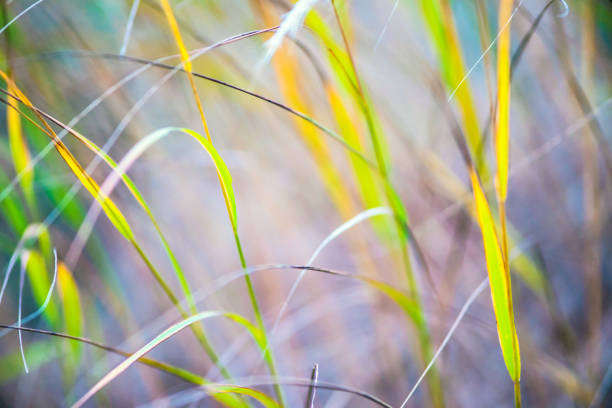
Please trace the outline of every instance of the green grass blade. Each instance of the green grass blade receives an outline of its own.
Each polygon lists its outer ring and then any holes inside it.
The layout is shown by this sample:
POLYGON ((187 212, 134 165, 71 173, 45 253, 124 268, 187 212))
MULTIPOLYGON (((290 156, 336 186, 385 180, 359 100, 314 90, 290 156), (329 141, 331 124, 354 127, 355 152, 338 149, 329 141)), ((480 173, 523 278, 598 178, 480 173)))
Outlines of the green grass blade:
POLYGON ((514 319, 512 302, 510 274, 506 267, 506 263, 503 256, 494 221, 491 211, 474 170, 472 169, 470 175, 474 192, 477 213, 482 235, 488 274, 490 279, 491 293, 497 324, 499 340, 505 364, 512 380, 517 384, 520 379, 521 366, 518 339, 514 319))
POLYGON ((263 343, 262 332, 245 318, 236 314, 218 311, 204 311, 179 322, 169 327, 125 360, 110 371, 91 388, 76 402, 71 407, 77 408, 82 406, 94 395, 124 372, 125 370, 160 344, 178 333, 187 327, 199 321, 214 317, 225 317, 243 326, 252 336, 259 345, 263 343))
MULTIPOLYGON (((58 267, 58 287, 62 303, 63 314, 65 322, 66 331, 73 336, 80 336, 83 329, 83 316, 81 308, 81 302, 78 287, 73 277, 72 273, 63 262, 59 262, 58 267)), ((77 342, 72 342, 71 347, 73 355, 77 359, 80 352, 80 344, 77 342)))

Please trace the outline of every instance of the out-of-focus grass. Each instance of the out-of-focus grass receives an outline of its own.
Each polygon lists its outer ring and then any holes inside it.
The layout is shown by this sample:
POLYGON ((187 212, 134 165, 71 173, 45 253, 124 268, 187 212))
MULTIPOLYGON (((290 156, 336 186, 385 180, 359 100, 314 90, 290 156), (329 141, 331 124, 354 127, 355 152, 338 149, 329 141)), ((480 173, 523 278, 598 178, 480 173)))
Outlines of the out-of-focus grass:
POLYGON ((5 405, 119 405, 290 406, 606 406, 610 404, 610 251, 611 103, 612 7, 606 1, 396 1, 183 0, 97 1, 3 2, 0 59, 4 138, 0 138, 0 251, 3 263, 0 397, 5 405), (480 295, 487 275, 491 296, 480 295), (25 373, 19 344, 30 373, 25 373))

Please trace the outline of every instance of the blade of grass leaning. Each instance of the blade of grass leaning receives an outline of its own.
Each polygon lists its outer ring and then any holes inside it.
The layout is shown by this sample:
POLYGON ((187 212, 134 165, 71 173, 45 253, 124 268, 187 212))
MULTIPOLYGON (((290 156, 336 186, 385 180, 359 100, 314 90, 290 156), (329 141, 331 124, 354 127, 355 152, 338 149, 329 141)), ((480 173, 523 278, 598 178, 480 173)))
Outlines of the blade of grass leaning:
MULTIPOLYGON (((193 137, 207 152, 213 161, 219 178, 223 195, 227 208, 242 266, 246 269, 246 262, 245 262, 238 234, 238 225, 235 198, 231 175, 226 165, 210 141, 193 130, 182 128, 170 128, 161 129, 151 134, 136 144, 128 153, 124 158, 119 165, 113 165, 114 175, 105 181, 101 188, 100 195, 107 197, 110 193, 116 184, 123 176, 128 167, 149 147, 162 138, 167 136, 173 131, 177 131, 185 133, 193 137)), ((272 355, 269 350, 267 337, 263 328, 263 323, 259 309, 255 309, 261 334, 263 333, 262 341, 258 343, 271 372, 276 376, 276 371, 274 361, 272 355)), ((254 301, 254 294, 251 290, 250 279, 246 280, 248 282, 252 301, 254 301)), ((87 237, 81 236, 82 232, 80 229, 78 235, 81 241, 85 241, 87 237)), ((89 221, 91 225, 94 222, 89 218, 91 215, 91 209, 87 216, 86 222, 89 221)), ((247 274, 244 278, 248 278, 247 274)))
MULTIPOLYGON (((547 279, 537 265, 526 254, 522 254, 510 261, 510 266, 538 296, 542 301, 546 302, 548 289, 547 279)), ((529 29, 512 55, 510 63, 510 71, 509 80, 511 84, 513 73, 521 59, 528 44, 547 10, 555 3, 555 0, 550 0, 541 10, 537 16, 533 21, 529 29)), ((474 207, 463 198, 469 195, 467 191, 460 182, 454 184, 456 188, 446 189, 445 194, 451 193, 449 197, 462 203, 466 206, 466 211, 475 219, 474 207)), ((508 241, 508 251, 515 245, 514 243, 520 241, 516 232, 512 232, 512 226, 508 224, 505 236, 508 241)), ((504 11, 507 17, 500 22, 500 26, 504 27, 499 34, 497 40, 501 37, 507 29, 511 18, 517 10, 516 8, 508 17, 508 10, 504 11)), ((436 171, 431 172, 432 175, 439 175, 440 171, 449 176, 453 174, 441 163, 436 163, 436 171)), ((490 124, 490 117, 486 122, 490 124)), ((432 164, 430 160, 425 163, 432 164)), ((434 158, 430 154, 429 159, 434 158)), ((448 183, 442 183, 445 187, 448 183)), ((508 53, 510 48, 508 43, 508 53)), ((507 191, 507 181, 505 188, 507 191)))
MULTIPOLYGON (((461 153, 469 173, 474 197, 477 218, 481 231, 487 267, 491 288, 492 302, 497 323, 498 335, 504 361, 510 376, 514 384, 516 406, 520 408, 520 355, 512 302, 511 283, 508 262, 508 258, 504 256, 504 252, 500 243, 491 209, 482 188, 466 139, 461 130, 457 127, 451 133, 461 153)), ((451 123, 457 123, 447 105, 444 112, 451 123)))
MULTIPOLYGON (((233 200, 233 191, 230 183, 228 192, 227 180, 231 182, 231 178, 224 178, 212 151, 216 152, 212 144, 212 140, 200 98, 198 94, 192 72, 192 68, 191 59, 184 44, 177 21, 168 0, 160 0, 160 4, 167 19, 177 46, 180 52, 183 67, 187 73, 196 104, 199 112, 206 137, 210 148, 206 148, 217 167, 217 172, 222 189, 225 202, 234 233, 234 237, 242 266, 246 269, 246 264, 237 229, 237 222, 235 200, 233 200)), ((267 346, 267 338, 266 331, 253 287, 248 274, 245 278, 245 280, 251 301, 254 313, 260 329, 264 334, 266 341, 266 360, 272 375, 277 376, 274 360, 267 346)), ((284 405, 284 400, 281 387, 277 384, 274 388, 280 405, 284 405)), ((227 175, 230 175, 226 167, 227 175)), ((219 163, 224 163, 221 159, 219 163)))
POLYGON ((514 318, 512 302, 510 274, 506 267, 506 261, 503 255, 491 210, 474 169, 470 168, 470 174, 479 225, 481 230, 487 267, 490 283, 492 300, 497 323, 498 336, 505 364, 511 379, 518 386, 520 379, 521 366, 518 339, 514 318))
POLYGON ((207 122, 192 73, 192 66, 191 59, 184 44, 178 24, 168 0, 160 0, 160 4, 166 17, 176 44, 180 52, 181 61, 186 72, 187 72, 189 81, 194 97, 201 119, 206 136, 210 141, 211 138, 207 122))
MULTIPOLYGON (((79 163, 62 141, 57 138, 52 128, 40 117, 41 120, 51 135, 53 135, 54 145, 57 151, 78 179, 93 196, 98 198, 102 207, 109 219, 123 236, 129 240, 133 240, 134 236, 125 218, 113 201, 108 198, 104 199, 98 195, 99 187, 97 183, 87 174, 79 163)), ((13 89, 24 104, 36 114, 36 109, 29 100, 6 74, 0 70, 0 75, 5 81, 13 89)))
POLYGON ((115 367, 110 371, 92 387, 78 400, 72 406, 72 408, 77 408, 82 406, 94 395, 124 372, 128 368, 141 358, 158 346, 184 329, 196 322, 214 317, 225 317, 236 322, 249 331, 253 338, 260 347, 265 343, 265 337, 260 329, 254 325, 247 319, 237 314, 218 311, 205 311, 197 314, 172 325, 162 332, 149 342, 131 355, 125 360, 115 367))
MULTIPOLYGON (((347 141, 359 151, 365 151, 357 125, 357 121, 353 114, 349 112, 340 94, 330 80, 325 85, 325 89, 328 100, 341 134, 343 134, 347 141)), ((353 168, 361 198, 366 208, 372 208, 382 206, 385 202, 384 195, 379 181, 375 176, 367 165, 353 155, 347 154, 353 168)), ((388 220, 382 219, 372 220, 372 224, 376 229, 378 234, 388 240, 391 232, 391 225, 388 220)))
MULTIPOLYGON (((375 110, 371 107, 371 103, 367 95, 364 99, 360 98, 355 76, 352 70, 349 55, 335 39, 332 30, 316 10, 312 10, 305 17, 305 23, 316 35, 328 51, 327 55, 334 77, 344 94, 349 95, 356 104, 357 108, 361 111, 365 109, 369 110, 372 121, 376 129, 380 129, 379 121, 375 110)), ((333 113, 341 132, 344 136, 346 141, 357 151, 366 151, 360 139, 356 124, 357 120, 349 114, 340 94, 335 88, 331 81, 327 81, 325 85, 325 91, 333 113)), ((354 173, 359 187, 362 199, 367 208, 383 205, 385 201, 382 183, 372 176, 372 169, 357 156, 349 154, 354 173)), ((387 223, 380 220, 374 224, 380 236, 388 241, 391 230, 387 223)), ((375 142, 386 161, 388 157, 388 150, 384 138, 380 138, 375 142)), ((343 24, 348 21, 348 6, 343 4, 338 11, 343 24)))
MULTIPOLYGON (((188 370, 149 358, 145 357, 140 357, 137 362, 178 378, 192 384, 203 386, 207 389, 218 402, 230 408, 240 407, 245 408, 249 406, 245 402, 230 393, 240 394, 250 396, 253 394, 253 398, 266 402, 272 400, 269 396, 256 390, 252 390, 244 387, 239 387, 235 390, 231 391, 224 389, 216 390, 217 386, 211 383, 204 378, 188 370)), ((101 350, 119 355, 125 357, 129 357, 133 354, 95 341, 88 338, 70 335, 65 333, 20 326, 0 324, 4 331, 15 330, 61 338, 92 346, 101 350)), ((0 362, 7 361, 8 365, 17 367, 21 362, 20 354, 11 354, 9 359, 5 356, 0 357, 0 362)), ((48 342, 38 342, 34 345, 46 344, 45 350, 49 350, 50 346, 48 342)), ((32 345, 28 349, 28 354, 32 361, 32 345)), ((47 352, 50 358, 55 357, 53 352, 47 352)), ((35 361, 34 365, 38 366, 41 364, 35 361)), ((0 383, 4 379, 0 374, 0 383)), ((35 354, 34 359, 39 360, 35 354)))
MULTIPOLYGON (((214 163, 220 183, 223 195, 234 236, 235 242, 242 268, 246 270, 247 266, 239 236, 238 229, 238 223, 235 199, 231 175, 227 167, 219 154, 210 141, 191 129, 182 128, 182 131, 191 135, 203 146, 210 156, 214 163)), ((269 347, 268 336, 252 283, 248 273, 244 277, 257 323, 262 335, 264 358, 273 377, 278 377, 276 366, 273 355, 269 347)), ((275 384, 274 387, 278 402, 281 406, 285 405, 282 389, 279 384, 275 384)))
MULTIPOLYGON (((184 294, 193 313, 197 312, 196 306, 193 300, 193 295, 183 271, 177 259, 151 210, 142 194, 133 181, 127 174, 122 173, 121 177, 124 184, 141 207, 146 213, 161 241, 165 251, 176 274, 184 294)), ((101 158, 112 169, 116 169, 117 163, 105 152, 97 145, 77 131, 68 127, 59 121, 44 112, 39 111, 39 113, 49 120, 66 130, 72 136, 82 143, 90 150, 101 158)), ((42 132, 46 130, 36 124, 42 132)))
MULTIPOLYGON (((193 313, 197 312, 192 293, 183 271, 177 259, 151 210, 146 201, 137 187, 130 177, 126 173, 121 173, 122 180, 134 198, 146 213, 155 229, 161 241, 167 255, 176 274, 184 294, 193 313)), ((48 120, 63 128, 69 134, 85 145, 90 150, 108 164, 111 169, 115 169, 117 165, 113 159, 98 146, 80 133, 64 124, 51 116, 37 109, 37 112, 48 120)), ((46 134, 50 137, 54 137, 49 132, 7 101, 7 106, 14 110, 22 115, 42 132, 46 134)))
MULTIPOLYGON (((100 193, 100 188, 96 182, 91 178, 57 136, 53 130, 45 120, 44 116, 27 98, 8 77, 2 70, 0 74, 8 84, 9 82, 17 94, 17 98, 29 108, 39 119, 43 124, 49 137, 54 141, 54 146, 66 163, 68 164, 72 171, 95 199, 99 202, 102 208, 109 219, 117 229, 132 245, 153 275, 156 280, 167 296, 183 317, 187 317, 188 315, 180 304, 178 298, 160 273, 155 267, 137 241, 127 221, 121 212, 111 199, 100 193)), ((192 326, 192 330, 200 343, 214 363, 217 364, 218 358, 202 329, 197 326, 192 326)), ((225 367, 219 367, 224 377, 229 378, 230 376, 225 367)))

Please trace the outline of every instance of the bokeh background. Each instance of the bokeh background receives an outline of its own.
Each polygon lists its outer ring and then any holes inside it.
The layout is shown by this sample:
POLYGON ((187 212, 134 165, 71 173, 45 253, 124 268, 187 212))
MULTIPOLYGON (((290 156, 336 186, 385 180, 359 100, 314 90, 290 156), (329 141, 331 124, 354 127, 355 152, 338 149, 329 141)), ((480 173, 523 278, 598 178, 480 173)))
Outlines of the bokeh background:
MULTIPOLYGON (((399 239, 380 178, 329 134, 279 106, 218 83, 194 78, 214 145, 232 175, 237 210, 238 230, 247 265, 306 265, 318 246, 339 226, 356 216, 360 221, 330 242, 311 264, 340 274, 307 270, 276 326, 277 317, 301 270, 261 267, 251 275, 288 407, 304 407, 313 364, 319 364, 319 380, 372 394, 394 406, 400 406, 471 295, 476 295, 435 365, 406 406, 488 407, 513 405, 513 389, 500 352, 489 289, 480 285, 487 276, 480 230, 474 219, 468 173, 452 132, 475 136, 483 185, 493 200, 491 114, 496 102, 497 1, 374 1, 335 1, 364 93, 388 159, 389 177, 407 213, 413 239, 399 239), (394 300, 364 277, 384 283, 419 303, 426 327, 419 327, 394 300), (410 254, 414 283, 407 280, 402 256, 410 254)), ((510 26, 514 55, 511 109, 511 171, 508 203, 515 312, 523 360, 522 391, 525 406, 585 407, 612 405, 612 325, 610 297, 612 290, 612 225, 610 215, 612 163, 612 3, 598 0, 552 1, 520 0, 510 26)), ((84 243, 76 235, 90 207, 98 207, 90 192, 81 188, 60 212, 53 213, 78 180, 43 132, 22 117, 22 138, 10 132, 9 108, 2 104, 0 149, 0 244, 3 277, 12 269, 0 307, 1 322, 10 325, 35 310, 42 305, 54 274, 53 247, 60 263, 56 286, 43 313, 24 326, 79 336, 132 353, 181 317, 135 248, 102 212, 84 243), (27 234, 47 220, 41 240, 27 234)), ((204 132, 187 74, 145 64, 161 58, 172 68, 180 63, 179 50, 158 0, 21 1, 2 2, 3 26, 29 6, 34 6, 0 33, 2 68, 36 107, 79 132, 118 162, 150 133, 169 126, 204 132)), ((190 135, 173 132, 146 150, 127 170, 149 207, 183 271, 196 300, 197 309, 230 311, 256 322, 216 170, 207 152, 190 135)), ((373 161, 375 156, 360 97, 332 45, 345 49, 331 2, 319 1, 294 37, 289 35, 271 58, 265 58, 272 32, 260 33, 212 49, 193 60, 193 71, 276 101, 321 123, 373 161)), ((85 344, 40 333, 23 332, 22 341, 29 372, 25 372, 16 331, 8 329, 0 340, 0 398, 4 406, 65 406, 73 403, 124 357, 85 344)), ((242 325, 220 317, 203 321, 207 337, 232 375, 224 379, 188 328, 154 349, 149 356, 221 383, 249 386, 274 397, 269 368, 242 325)), ((288 0, 170 0, 187 50, 201 49, 238 34, 277 26, 294 4, 288 0)), ((96 406, 222 406, 203 389, 157 369, 136 363, 87 403, 96 406)), ((127 220, 141 249, 181 300, 185 297, 154 224, 126 186, 120 183, 110 196, 127 220)), ((372 407, 372 401, 338 390, 318 389, 315 407, 372 407)), ((97 158, 82 142, 68 134, 62 141, 85 169, 97 158)), ((104 161, 88 169, 100 185, 113 170, 104 161)), ((4 99, 37 120, 28 107, 3 94, 4 99)), ((3 80, 3 89, 15 93, 3 80)))

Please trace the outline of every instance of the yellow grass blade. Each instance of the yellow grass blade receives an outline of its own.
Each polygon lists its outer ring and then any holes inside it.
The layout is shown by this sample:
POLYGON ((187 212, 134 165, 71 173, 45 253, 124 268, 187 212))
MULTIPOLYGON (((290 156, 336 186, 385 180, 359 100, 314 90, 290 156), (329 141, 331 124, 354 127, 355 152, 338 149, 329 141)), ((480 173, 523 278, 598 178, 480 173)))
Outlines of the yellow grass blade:
MULTIPOLYGON (((29 254, 28 261, 26 269, 33 295, 38 305, 44 305, 51 286, 51 279, 43 256, 37 251, 32 250, 29 254)), ((52 301, 47 304, 47 305, 43 312, 43 315, 49 323, 54 324, 58 321, 59 313, 56 304, 52 301)))
MULTIPOLYGON (((78 287, 71 272, 63 262, 58 262, 58 287, 62 303, 65 322, 66 332, 74 336, 79 336, 82 334, 83 320, 80 297, 78 287)), ((77 356, 80 349, 80 343, 73 341, 72 346, 73 353, 77 356)))
MULTIPOLYGON (((157 233, 178 279, 184 294, 190 306, 192 313, 196 313, 197 311, 189 285, 182 269, 163 232, 152 211, 137 186, 125 172, 121 172, 120 176, 124 184, 141 207, 145 211, 157 233)), ((116 162, 98 146, 86 137, 73 129, 69 129, 59 122, 55 122, 59 125, 67 129, 69 134, 85 145, 91 151, 102 159, 111 169, 116 170, 118 166, 116 162)), ((159 132, 170 132, 173 128, 167 128, 159 132)), ((46 132, 44 128, 40 128, 41 131, 46 132)))
MULTIPOLYGON (((346 141, 358 151, 365 151, 364 144, 361 139, 355 116, 349 111, 336 87, 330 82, 325 83, 325 89, 328 100, 341 134, 345 137, 346 141)), ((386 201, 378 179, 367 164, 355 157, 354 155, 347 154, 353 169, 361 197, 361 200, 366 208, 372 208, 384 205, 386 201)), ((391 224, 388 219, 377 219, 371 221, 379 235, 389 240, 392 235, 391 224)))
POLYGON ((115 226, 122 235, 132 242, 134 235, 125 218, 114 202, 107 197, 100 194, 100 187, 87 173, 61 140, 57 136, 53 130, 37 112, 35 108, 29 100, 17 87, 11 79, 7 76, 5 72, 0 70, 0 75, 17 95, 25 105, 29 107, 42 121, 50 136, 54 142, 54 146, 62 158, 68 165, 74 174, 95 199, 99 202, 108 218, 115 226))
POLYGON ((251 397, 257 401, 266 408, 279 408, 280 406, 276 401, 264 393, 255 389, 244 387, 232 385, 211 385, 206 388, 211 388, 213 395, 218 392, 218 394, 229 393, 237 394, 251 397))
MULTIPOLYGON (((422 158, 424 163, 429 170, 429 174, 436 180, 432 185, 440 186, 440 193, 457 204, 462 206, 472 219, 477 220, 477 216, 475 208, 473 204, 473 195, 464 185, 462 180, 458 177, 436 156, 430 152, 425 152, 422 158)), ((548 282, 546 278, 535 262, 524 253, 520 253, 510 261, 510 270, 518 275, 525 283, 538 297, 541 301, 546 302, 549 289, 548 282)), ((508 246, 510 250, 523 240, 519 233, 509 225, 507 230, 508 238, 508 246)))
MULTIPOLYGON (((343 179, 333 163, 328 145, 320 136, 318 131, 304 121, 294 118, 293 122, 302 140, 311 154, 316 165, 327 192, 338 211, 343 218, 347 218, 356 212, 347 190, 343 179)), ((288 104, 311 117, 312 111, 311 103, 304 97, 304 93, 300 86, 300 64, 291 54, 286 44, 282 44, 276 50, 271 61, 273 67, 282 92, 288 104)), ((270 5, 261 2, 259 10, 266 25, 274 25, 278 23, 270 5)), ((313 15, 310 11, 307 16, 313 15)))
POLYGON ((180 130, 192 136, 203 146, 211 158, 215 166, 220 183, 224 199, 233 229, 236 234, 238 227, 236 204, 234 192, 232 184, 232 177, 226 165, 210 141, 191 129, 184 128, 180 130))
POLYGON ((490 281, 492 300, 497 323, 498 334, 504 360, 510 376, 515 383, 519 382, 521 369, 519 345, 514 319, 510 275, 503 257, 495 226, 495 222, 486 198, 474 169, 470 169, 470 176, 474 194, 478 221, 480 225, 483 241, 488 273, 490 281))
MULTIPOLYGON (((194 131, 189 129, 184 128, 180 130, 195 138, 205 149, 213 161, 215 166, 232 227, 236 246, 240 259, 241 265, 245 270, 247 266, 239 236, 236 205, 231 175, 227 167, 219 154, 210 141, 194 131)), ((277 375, 274 358, 269 348, 266 330, 252 283, 248 274, 244 276, 255 316, 258 326, 259 337, 255 337, 263 353, 271 374, 275 378, 277 375)), ((284 406, 284 398, 280 386, 277 382, 274 387, 279 403, 284 406)))
POLYGON ((420 0, 421 11, 425 19, 428 31, 436 49, 441 67, 442 75, 448 89, 456 91, 454 98, 457 100, 462 119, 462 125, 470 151, 475 160, 477 172, 483 180, 487 181, 489 177, 489 171, 486 165, 485 158, 483 154, 484 150, 480 148, 481 135, 474 100, 467 82, 460 85, 466 71, 462 53, 462 49, 456 29, 452 13, 447 0, 420 0))
MULTIPOLYGON (((30 208, 34 208, 33 169, 27 170, 30 159, 30 155, 27 144, 23 135, 21 119, 19 113, 14 109, 7 106, 6 114, 9 142, 14 167, 17 174, 24 172, 20 182, 26 199, 30 208)), ((9 85, 9 91, 14 91, 9 85)))
POLYGON ((160 0, 161 6, 172 31, 172 34, 179 49, 182 63, 184 68, 187 73, 194 97, 202 122, 206 136, 210 142, 211 138, 205 115, 203 109, 192 74, 192 64, 188 53, 183 41, 178 24, 168 0, 160 0))
MULTIPOLYGON (((509 139, 510 92, 510 27, 505 27, 499 37, 498 43, 497 68, 498 104, 495 131, 495 148, 497 163, 497 172, 496 183, 498 199, 502 202, 506 202, 507 192, 509 164, 509 139)), ((504 0, 500 2, 499 17, 499 27, 504 27, 511 16, 513 0, 504 0)))
MULTIPOLYGON (((3 71, 0 70, 0 74, 16 93, 18 98, 36 114, 47 130, 43 130, 53 141, 56 149, 80 181, 100 204, 106 215, 118 230, 135 248, 164 291, 183 317, 188 316, 179 303, 178 299, 164 279, 151 262, 138 243, 127 221, 114 202, 103 193, 98 185, 85 171, 52 129, 39 112, 3 71)), ((213 361, 217 362, 218 358, 207 340, 204 332, 197 326, 191 326, 194 333, 213 361)), ((225 377, 229 377, 227 370, 220 365, 220 370, 225 377)), ((185 282, 179 276, 183 288, 190 292, 185 282)), ((235 221, 235 205, 230 218, 235 221)), ((85 143, 90 149, 94 146, 90 143, 85 143)), ((132 193, 136 193, 137 189, 131 189, 132 193)), ((109 159, 109 164, 114 163, 109 159)), ((226 203, 230 202, 226 198, 226 203)), ((139 201, 142 205, 144 201, 139 201)), ((177 265, 173 261, 173 266, 177 265)), ((85 138, 81 139, 84 143, 85 138)))

